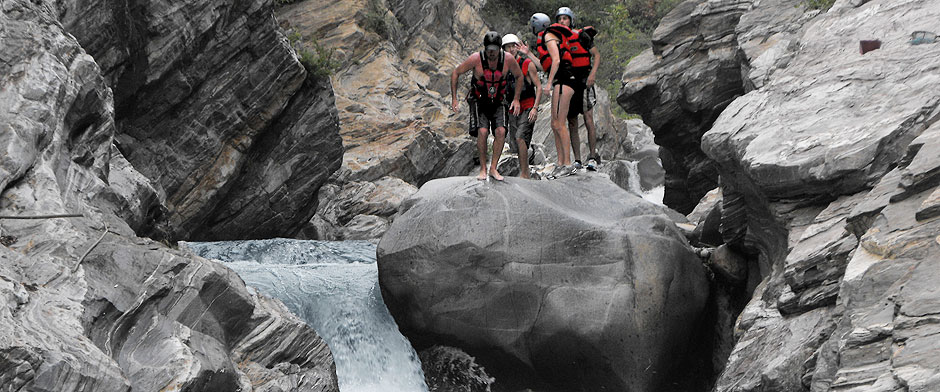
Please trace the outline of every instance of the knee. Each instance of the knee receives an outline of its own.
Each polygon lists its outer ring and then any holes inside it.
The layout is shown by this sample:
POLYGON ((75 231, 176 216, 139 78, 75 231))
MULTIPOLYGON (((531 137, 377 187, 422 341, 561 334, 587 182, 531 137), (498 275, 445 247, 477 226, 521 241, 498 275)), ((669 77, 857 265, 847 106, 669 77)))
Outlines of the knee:
POLYGON ((487 137, 489 132, 488 129, 484 128, 482 128, 478 130, 478 135, 480 139, 485 140, 486 140, 487 137))
POLYGON ((504 137, 506 133, 506 132, 505 128, 501 127, 494 129, 494 137, 504 137))

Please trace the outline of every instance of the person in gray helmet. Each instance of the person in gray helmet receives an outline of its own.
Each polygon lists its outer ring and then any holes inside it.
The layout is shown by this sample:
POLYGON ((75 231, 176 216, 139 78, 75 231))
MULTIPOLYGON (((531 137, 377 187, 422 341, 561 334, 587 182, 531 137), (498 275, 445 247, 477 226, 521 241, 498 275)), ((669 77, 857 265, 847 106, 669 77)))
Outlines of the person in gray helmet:
POLYGON ((470 106, 470 128, 471 136, 476 130, 478 152, 480 160, 480 172, 476 179, 485 180, 490 176, 499 181, 504 179, 497 170, 497 164, 503 148, 507 125, 509 121, 508 114, 518 115, 520 111, 520 97, 522 90, 522 80, 524 76, 518 64, 512 56, 502 50, 501 37, 496 31, 489 31, 483 39, 484 50, 470 55, 467 59, 455 68, 451 76, 452 109, 458 112, 457 82, 460 75, 472 70, 473 76, 467 100, 470 106), (491 129, 493 131, 494 139, 492 159, 487 172, 487 137, 491 129), (511 73, 515 78, 514 92, 510 106, 506 107, 509 82, 507 76, 511 73))
POLYGON ((575 174, 577 170, 571 163, 570 148, 570 138, 568 132, 566 120, 570 101, 574 91, 573 87, 577 83, 571 71, 571 58, 568 46, 568 39, 571 35, 570 28, 560 24, 552 24, 548 16, 541 13, 536 13, 529 19, 532 30, 537 36, 537 49, 543 70, 548 71, 548 80, 543 86, 543 94, 551 94, 551 124, 558 158, 555 169, 546 177, 550 179, 575 174))
POLYGON ((600 60, 600 52, 594 44, 594 37, 598 32, 591 26, 587 26, 581 29, 574 29, 575 13, 568 7, 560 7, 557 11, 555 17, 556 22, 571 28, 572 34, 568 42, 572 59, 572 72, 578 82, 571 100, 567 117, 572 151, 575 159, 574 167, 582 167, 579 129, 577 115, 583 114, 588 139, 589 155, 586 167, 589 171, 595 171, 600 163, 600 158, 596 146, 596 128, 593 116, 593 107, 596 101, 596 97, 594 87, 596 75, 600 60))

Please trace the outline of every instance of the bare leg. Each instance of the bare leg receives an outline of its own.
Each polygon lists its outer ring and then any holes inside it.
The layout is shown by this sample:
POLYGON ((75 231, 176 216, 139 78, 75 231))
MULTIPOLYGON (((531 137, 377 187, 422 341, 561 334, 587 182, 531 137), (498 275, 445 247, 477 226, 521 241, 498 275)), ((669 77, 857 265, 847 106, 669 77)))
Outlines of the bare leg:
POLYGON ((477 144, 479 156, 480 166, 480 172, 476 179, 480 180, 486 180, 487 178, 486 165, 487 167, 487 157, 486 152, 488 132, 488 128, 479 128, 478 133, 478 137, 477 144))
POLYGON ((557 164, 561 167, 564 154, 562 138, 568 139, 567 130, 559 126, 556 120, 556 113, 558 110, 559 102, 561 98, 558 85, 555 86, 553 86, 553 93, 551 97, 551 120, 550 124, 553 132, 555 146, 556 148, 557 164), (562 136, 563 130, 565 134, 562 136))
POLYGON ((528 147, 524 139, 520 138, 515 139, 519 150, 518 155, 520 166, 520 171, 519 178, 529 179, 528 153, 528 147))
POLYGON ((556 143, 560 137, 560 145, 558 163, 563 166, 567 166, 571 165, 571 161, 570 152, 571 148, 569 132, 567 128, 566 120, 571 98, 573 95, 574 91, 570 86, 560 85, 554 85, 552 108, 552 127, 554 132, 557 128, 556 139, 556 143))
POLYGON ((504 144, 506 131, 505 127, 497 127, 494 132, 493 154, 489 173, 495 180, 502 181, 504 178, 497 172, 497 167, 504 144))
POLYGON ((580 138, 578 125, 578 121, 577 117, 570 118, 569 116, 568 121, 568 126, 570 137, 572 152, 576 161, 581 161, 580 146, 580 138))
POLYGON ((593 109, 584 112, 584 120, 587 131, 588 142, 589 146, 589 158, 595 157, 597 156, 596 147, 596 128, 593 116, 593 109))

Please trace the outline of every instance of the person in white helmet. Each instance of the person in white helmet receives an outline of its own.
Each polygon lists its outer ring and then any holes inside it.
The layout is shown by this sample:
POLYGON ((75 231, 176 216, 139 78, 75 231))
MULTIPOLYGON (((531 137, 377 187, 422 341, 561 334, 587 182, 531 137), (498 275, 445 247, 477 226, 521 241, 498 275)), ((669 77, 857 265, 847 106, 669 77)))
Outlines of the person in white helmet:
POLYGON ((600 158, 596 148, 596 128, 593 116, 593 107, 596 101, 596 96, 594 88, 595 79, 600 60, 600 52, 594 44, 593 39, 597 32, 592 26, 587 26, 581 29, 574 29, 575 15, 569 7, 560 7, 557 11, 555 17, 556 22, 569 27, 572 31, 572 35, 569 40, 569 46, 572 59, 572 71, 578 82, 570 104, 567 118, 572 150, 575 161, 574 166, 579 168, 582 166, 580 141, 577 115, 583 114, 588 139, 589 155, 586 167, 589 171, 595 171, 600 163, 600 158))
POLYGON ((452 110, 458 111, 457 82, 460 75, 472 71, 473 77, 467 99, 470 106, 470 131, 472 136, 476 132, 480 166, 480 172, 476 179, 486 180, 490 177, 501 182, 504 178, 496 169, 505 141, 506 126, 509 120, 508 113, 519 114, 519 101, 522 90, 522 82, 523 74, 518 64, 511 55, 501 50, 501 37, 495 30, 485 33, 483 42, 484 50, 471 55, 453 70, 451 77, 452 110), (492 159, 487 172, 487 137, 490 130, 493 131, 494 139, 492 159), (509 81, 507 76, 511 73, 515 78, 514 91, 510 105, 507 107, 509 81))
POLYGON ((509 133, 518 146, 518 154, 520 166, 520 178, 530 178, 528 147, 531 143, 534 127, 538 114, 538 107, 541 100, 542 91, 537 69, 529 53, 528 48, 515 34, 507 34, 502 37, 503 49, 514 57, 525 75, 523 79, 523 89, 520 96, 521 114, 510 116, 509 127, 509 133))

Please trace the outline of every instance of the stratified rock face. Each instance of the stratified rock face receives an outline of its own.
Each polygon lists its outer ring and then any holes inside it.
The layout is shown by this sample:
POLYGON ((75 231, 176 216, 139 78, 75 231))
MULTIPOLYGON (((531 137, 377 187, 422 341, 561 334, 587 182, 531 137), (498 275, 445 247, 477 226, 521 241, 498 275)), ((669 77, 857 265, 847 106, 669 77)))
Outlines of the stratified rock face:
POLYGON ((58 12, 63 24, 98 62, 115 96, 118 147, 132 165, 155 183, 165 197, 171 237, 193 239, 258 238, 293 234, 314 213, 316 206, 315 191, 339 165, 342 149, 328 81, 305 83, 306 73, 278 30, 268 2, 260 0, 233 2, 223 0, 175 2, 108 2, 92 0, 63 2, 58 12))
POLYGON ((640 114, 656 135, 656 143, 664 148, 661 155, 667 175, 664 203, 682 213, 690 213, 702 196, 717 185, 717 172, 712 161, 702 154, 699 144, 702 135, 730 101, 743 92, 735 27, 740 17, 751 5, 751 1, 703 0, 688 0, 678 6, 664 18, 653 34, 653 48, 642 53, 631 61, 622 78, 623 86, 616 101, 628 112, 640 114))
POLYGON ((0 6, 0 140, 4 153, 0 166, 0 230, 0 385, 9 390, 62 391, 260 390, 338 391, 332 356, 321 338, 277 302, 254 295, 234 273, 223 266, 136 236, 122 217, 140 217, 140 206, 126 198, 148 193, 145 180, 111 153, 114 124, 112 96, 97 64, 63 28, 50 8, 36 2, 11 0, 0 6), (76 213, 82 217, 22 220, 5 217, 76 213), (124 181, 117 190, 105 180, 124 181))
POLYGON ((348 181, 374 181, 386 176, 393 176, 417 186, 431 179, 467 173, 473 164, 476 143, 467 137, 466 104, 463 99, 469 79, 466 75, 460 80, 462 109, 459 114, 450 110, 450 72, 470 54, 479 50, 486 29, 480 15, 482 3, 466 0, 400 1, 365 0, 315 1, 307 0, 277 8, 278 20, 308 45, 317 42, 327 50, 335 50, 334 58, 342 64, 332 77, 345 151, 342 166, 350 170, 348 181))
POLYGON ((738 244, 762 251, 765 280, 739 319, 736 334, 739 340, 717 385, 717 391, 827 391, 832 390, 897 391, 940 391, 939 359, 940 333, 937 321, 940 299, 935 282, 940 276, 940 222, 936 208, 940 177, 940 96, 935 86, 940 82, 940 68, 933 59, 940 57, 940 45, 909 45, 910 31, 929 30, 940 15, 940 4, 933 2, 845 1, 808 23, 786 67, 773 70, 762 86, 731 103, 701 140, 704 151, 720 165, 724 198, 721 230, 725 239, 744 239, 738 244), (882 49, 860 55, 857 40, 845 37, 881 38, 882 49))
MULTIPOLYGON (((326 202, 321 203, 316 214, 300 234, 305 238, 325 240, 369 240, 377 242, 387 230, 402 202, 419 190, 401 179, 391 177, 385 177, 374 182, 358 181, 346 182, 344 178, 339 178, 323 186, 317 198, 326 202)), ((337 173, 345 174, 345 170, 337 173)))
POLYGON ((481 355, 501 355, 533 369, 562 390, 659 391, 690 369, 683 368, 708 292, 703 266, 662 208, 622 190, 602 175, 580 175, 555 181, 534 181, 508 178, 506 182, 490 183, 468 178, 452 178, 430 181, 402 205, 402 212, 381 241, 377 252, 383 297, 405 334, 419 345, 451 343, 467 350, 481 360, 481 355))

